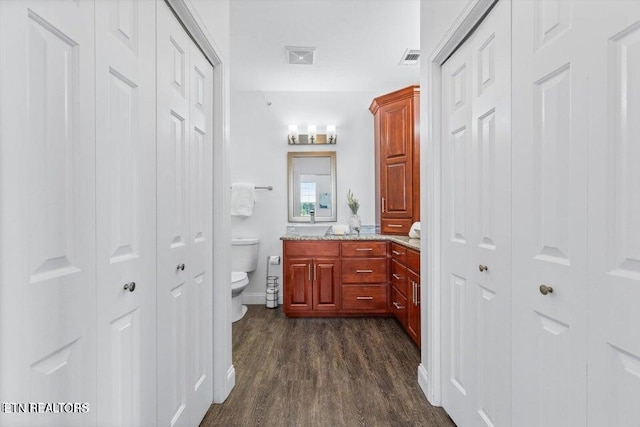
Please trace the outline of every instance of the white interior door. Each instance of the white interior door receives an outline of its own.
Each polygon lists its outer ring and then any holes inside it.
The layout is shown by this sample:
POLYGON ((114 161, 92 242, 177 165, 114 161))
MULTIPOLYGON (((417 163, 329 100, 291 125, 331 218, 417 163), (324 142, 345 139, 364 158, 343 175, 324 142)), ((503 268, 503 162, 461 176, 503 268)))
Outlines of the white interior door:
POLYGON ((155 390, 156 382, 156 158, 155 9, 155 1, 96 1, 96 115, 96 158, 97 247, 98 393, 98 424, 108 426, 148 426, 156 424, 155 390))
POLYGON ((0 1, 0 172, 0 402, 88 402, 90 411, 84 413, 40 414, 24 414, 0 413, 0 425, 24 425, 90 426, 96 423, 96 401, 95 180, 94 11, 93 2, 0 1))
POLYGON ((191 290, 189 248, 191 244, 189 233, 189 173, 190 103, 189 54, 190 40, 165 3, 159 2, 157 12, 157 129, 158 133, 157 150, 157 207, 157 264, 158 390, 158 423, 164 425, 189 426, 188 387, 188 342, 188 294, 191 290))
POLYGON ((190 339, 189 366, 191 370, 188 382, 192 402, 191 425, 197 425, 203 419, 213 400, 213 383, 212 379, 213 361, 212 351, 213 347, 212 290, 212 236, 213 214, 212 196, 213 192, 213 111, 213 68, 193 42, 190 49, 190 117, 189 170, 190 258, 190 271, 193 288, 189 300, 190 339))
POLYGON ((513 50, 513 116, 514 135, 513 166, 513 267, 514 271, 513 310, 513 392, 514 396, 513 423, 522 426, 578 426, 586 424, 587 269, 587 195, 588 83, 590 47, 585 38, 590 30, 576 14, 584 2, 558 1, 518 1, 513 4, 514 35, 513 50), (550 286, 554 291, 544 294, 541 286, 550 286))
POLYGON ((511 342, 510 338, 511 280, 511 193, 510 56, 511 45, 510 1, 500 1, 475 31, 442 66, 442 132, 442 230, 443 312, 447 313, 443 319, 443 406, 458 425, 481 426, 509 425, 511 400, 510 385, 511 342))
POLYGON ((582 3, 576 12, 583 31, 582 47, 588 52, 589 68, 588 130, 589 134, 588 180, 589 217, 588 356, 588 426, 640 426, 640 420, 640 263, 640 3, 636 1, 601 1, 582 3))
POLYGON ((178 426, 199 424, 212 400, 212 225, 212 69, 165 3, 158 4, 157 43, 158 68, 157 73, 158 173, 158 218, 158 288, 158 423, 178 426))

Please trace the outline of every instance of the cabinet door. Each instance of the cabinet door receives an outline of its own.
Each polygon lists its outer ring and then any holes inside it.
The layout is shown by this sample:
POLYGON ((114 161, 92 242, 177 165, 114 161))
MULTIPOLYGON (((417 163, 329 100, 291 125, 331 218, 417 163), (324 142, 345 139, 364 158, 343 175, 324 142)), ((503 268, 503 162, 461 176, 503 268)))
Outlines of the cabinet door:
POLYGON ((407 308, 408 315, 407 322, 407 331, 416 344, 420 345, 420 276, 408 268, 407 273, 408 289, 407 308))
POLYGON ((412 125, 412 108, 411 99, 405 99, 387 105, 380 110, 380 156, 382 218, 412 218, 412 142, 413 138, 412 125))
POLYGON ((340 294, 339 290, 340 282, 340 261, 336 258, 319 258, 314 260, 313 271, 313 310, 338 310, 340 306, 339 302, 340 294))
POLYGON ((285 258, 284 265, 284 311, 287 312, 312 310, 313 306, 312 301, 312 274, 313 262, 311 258, 285 258))

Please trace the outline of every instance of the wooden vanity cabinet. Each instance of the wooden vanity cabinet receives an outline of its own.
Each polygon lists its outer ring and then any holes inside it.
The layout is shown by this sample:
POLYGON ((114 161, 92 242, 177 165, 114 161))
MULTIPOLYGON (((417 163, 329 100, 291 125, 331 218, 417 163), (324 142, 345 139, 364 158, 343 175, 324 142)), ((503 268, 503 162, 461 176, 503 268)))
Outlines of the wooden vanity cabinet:
POLYGON ((390 310, 402 325, 410 336, 419 347, 420 345, 420 253, 415 250, 406 248, 401 245, 395 243, 391 243, 391 303, 390 310))
POLYGON ((420 86, 411 86, 404 89, 375 98, 370 105, 370 110, 374 117, 376 193, 376 225, 380 224, 381 234, 392 234, 407 235, 413 222, 420 221, 420 188, 419 177, 420 173, 419 108, 420 86))
POLYGON ((284 283, 283 292, 284 312, 288 315, 316 313, 327 313, 338 312, 340 308, 340 243, 334 242, 284 241, 283 250, 284 258, 283 269, 284 283))
POLYGON ((420 321, 421 301, 420 261, 420 252, 411 249, 407 249, 407 302, 408 306, 407 313, 407 324, 406 329, 409 334, 417 345, 421 346, 421 325, 420 321))
POLYGON ((377 241, 354 241, 341 243, 342 263, 342 310, 346 313, 388 314, 388 243, 377 241))

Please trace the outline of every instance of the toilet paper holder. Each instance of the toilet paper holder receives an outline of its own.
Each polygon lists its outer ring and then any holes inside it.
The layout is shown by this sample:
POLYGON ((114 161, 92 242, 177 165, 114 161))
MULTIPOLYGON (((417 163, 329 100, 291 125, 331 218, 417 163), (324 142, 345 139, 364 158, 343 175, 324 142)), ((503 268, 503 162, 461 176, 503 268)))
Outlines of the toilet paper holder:
POLYGON ((276 275, 270 275, 270 269, 271 265, 279 265, 281 260, 280 256, 267 256, 266 283, 266 308, 277 308, 279 304, 279 286, 278 281, 279 277, 276 275))

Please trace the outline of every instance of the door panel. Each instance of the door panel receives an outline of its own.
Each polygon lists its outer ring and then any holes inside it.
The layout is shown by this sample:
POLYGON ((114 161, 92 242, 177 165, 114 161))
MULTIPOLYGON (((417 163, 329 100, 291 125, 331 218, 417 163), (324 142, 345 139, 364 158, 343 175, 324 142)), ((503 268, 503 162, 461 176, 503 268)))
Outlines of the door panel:
POLYGON ((292 311, 302 311, 311 310, 313 305, 312 301, 313 297, 312 290, 312 278, 311 274, 312 264, 312 259, 308 258, 303 259, 297 258, 285 258, 283 272, 287 286, 287 290, 283 297, 285 305, 292 311))
POLYGON ((189 230, 190 226, 189 167, 191 146, 190 87, 189 57, 191 41, 166 4, 160 2, 157 11, 157 157, 157 222, 157 271, 158 377, 158 403, 157 411, 158 423, 179 426, 190 425, 190 358, 190 327, 189 316, 194 289, 193 277, 203 272, 194 269, 190 259, 192 241, 189 230))
POLYGON ((513 420, 523 426, 561 426, 586 424, 586 347, 587 218, 586 169, 587 113, 587 51, 578 47, 584 44, 575 14, 580 2, 572 3, 569 9, 560 2, 524 2, 514 2, 514 24, 513 75, 513 114, 518 143, 514 145, 513 206, 514 223, 513 254, 514 293, 513 312, 513 420), (553 292, 543 296, 540 285, 552 286, 553 292))
POLYGON ((640 424, 640 408, 637 403, 640 390, 640 317, 637 307, 640 295, 640 199, 638 191, 640 180, 638 165, 640 161, 640 129, 637 118, 640 112, 640 8, 637 2, 612 1, 585 5, 577 12, 584 22, 584 29, 589 45, 589 144, 588 166, 589 174, 589 236, 588 359, 589 371, 588 400, 599 404, 588 404, 588 423, 593 426, 604 425, 634 426, 640 424))
POLYGON ((338 310, 340 307, 340 263, 338 259, 328 259, 318 258, 314 260, 313 270, 314 269, 314 297, 313 309, 318 310, 338 310))
POLYGON ((402 217, 411 216, 412 192, 411 174, 408 162, 398 163, 385 163, 385 186, 387 190, 385 202, 385 217, 391 218, 399 215, 402 217))
POLYGON ((190 320, 190 343, 191 351, 189 387, 191 391, 190 401, 192 402, 191 425, 197 425, 203 419, 213 400, 213 388, 212 371, 213 367, 212 316, 212 235, 213 213, 212 197, 213 191, 213 128, 213 69, 199 49, 192 43, 190 51, 190 131, 189 176, 190 254, 191 272, 193 288, 191 295, 189 316, 190 320))
POLYGON ((498 2, 478 28, 442 67, 443 150, 442 155, 443 198, 442 233, 443 303, 449 313, 443 323, 443 406, 458 425, 482 426, 509 425, 511 398, 510 386, 511 340, 511 153, 510 53, 511 49, 510 2, 498 2))
MULTIPOLYGON (((23 1, 19 2, 0 2, 0 121, 2 125, 0 146, 0 323, 0 401, 5 402, 86 402, 94 409, 96 404, 95 223, 94 175, 95 155, 94 46, 93 4, 88 2, 56 4, 23 1)), ((0 414, 0 425, 43 424, 73 426, 96 425, 96 412, 90 411, 82 414, 59 414, 52 423, 47 414, 0 414)))
POLYGON ((411 105, 410 100, 403 100, 385 107, 382 113, 382 147, 385 159, 389 160, 400 157, 406 159, 410 156, 411 142, 411 105))
POLYGON ((156 293, 156 227, 154 214, 156 203, 156 181, 155 46, 155 2, 118 1, 120 2, 96 2, 96 115, 104 119, 96 121, 96 155, 100 160, 96 165, 97 242, 98 330, 98 425, 145 425, 156 424, 155 395, 147 391, 156 389, 156 293), (123 289, 124 285, 135 282, 134 292, 123 289))

